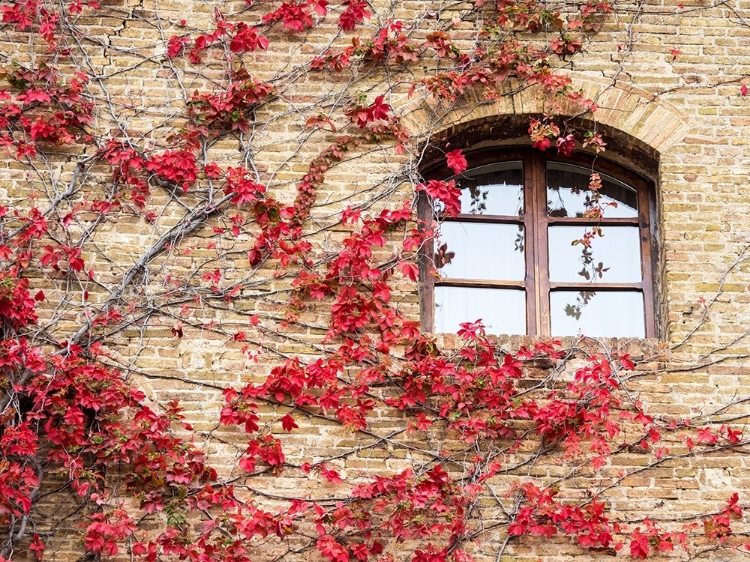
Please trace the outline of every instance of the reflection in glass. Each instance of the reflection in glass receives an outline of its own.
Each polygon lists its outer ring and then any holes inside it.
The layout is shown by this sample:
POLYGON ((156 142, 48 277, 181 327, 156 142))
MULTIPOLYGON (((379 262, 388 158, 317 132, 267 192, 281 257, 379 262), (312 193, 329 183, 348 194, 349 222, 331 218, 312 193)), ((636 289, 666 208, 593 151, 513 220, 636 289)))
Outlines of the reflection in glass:
POLYGON ((439 268, 441 277, 450 278, 499 280, 523 280, 525 273, 523 225, 489 223, 475 223, 452 221, 445 221, 441 227, 441 240, 446 246, 440 245, 435 257, 435 265, 439 268))
POLYGON ((495 334, 526 334, 525 291, 519 290, 437 286, 435 290, 435 333, 456 332, 459 328, 459 324, 465 322, 473 322, 481 319, 488 333, 495 334))
POLYGON ((594 236, 589 247, 581 243, 572 246, 573 241, 582 240, 586 232, 598 227, 572 226, 550 226, 549 231, 549 265, 551 282, 610 282, 615 283, 638 282, 642 281, 639 229, 635 226, 601 227, 602 236, 594 236))
POLYGON ((617 180, 604 174, 599 174, 601 178, 601 187, 597 192, 598 196, 588 188, 592 170, 576 166, 554 162, 548 162, 547 167, 547 213, 553 217, 583 217, 585 212, 597 206, 601 206, 603 216, 607 218, 632 218, 638 216, 637 205, 637 194, 636 190, 617 180))
POLYGON ((454 178, 462 189, 461 198, 461 214, 471 214, 518 216, 523 214, 523 189, 522 166, 521 162, 505 162, 476 168, 454 178))
POLYGON ((550 296, 551 328, 553 336, 561 336, 582 334, 600 337, 645 337, 645 328, 643 294, 635 291, 566 291, 551 291, 550 296))

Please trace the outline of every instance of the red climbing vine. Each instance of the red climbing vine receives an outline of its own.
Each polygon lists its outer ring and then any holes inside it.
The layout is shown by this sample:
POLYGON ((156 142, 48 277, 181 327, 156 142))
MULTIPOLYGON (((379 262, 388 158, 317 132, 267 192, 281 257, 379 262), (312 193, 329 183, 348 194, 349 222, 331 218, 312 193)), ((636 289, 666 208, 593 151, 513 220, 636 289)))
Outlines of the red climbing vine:
POLYGON ((330 176, 373 154, 402 168, 428 145, 444 150, 446 165, 458 175, 468 167, 463 151, 433 134, 434 123, 416 135, 402 122, 409 100, 451 104, 470 99, 494 100, 524 88, 536 88, 546 112, 531 117, 527 131, 535 148, 569 155, 582 148, 604 149, 604 137, 562 116, 564 106, 589 115, 597 109, 557 67, 579 54, 613 11, 609 2, 584 2, 560 14, 532 0, 479 2, 455 11, 427 2, 418 17, 360 0, 251 3, 233 12, 216 2, 207 18, 130 10, 98 2, 19 0, 0 4, 4 31, 13 39, 4 51, 0 103, 0 143, 13 172, 0 180, 7 193, 0 219, 0 561, 80 556, 236 562, 294 557, 311 549, 330 562, 406 559, 416 562, 469 562, 486 543, 498 558, 515 544, 562 537, 584 549, 623 551, 638 559, 683 548, 692 554, 742 546, 734 527, 743 515, 742 499, 728 491, 726 505, 684 521, 624 516, 610 509, 608 493, 639 473, 747 444, 739 426, 706 418, 652 416, 630 387, 638 367, 627 353, 551 340, 505 349, 476 321, 466 321, 448 346, 423 330, 404 298, 415 293, 422 247, 437 235, 437 225, 416 218, 416 198, 434 200, 449 217, 460 212, 460 192, 454 181, 416 179, 413 173, 350 197, 332 193, 330 176), (203 339, 239 351, 230 377, 160 371, 175 357, 169 348, 203 339), (346 428, 355 444, 324 444, 308 456, 298 440, 316 426, 346 428), (154 109, 132 101, 163 80, 180 101, 154 109), (147 54, 120 42, 130 24, 144 26, 159 36, 147 54), (134 94, 117 81, 119 73, 138 75, 143 67, 148 83, 134 94), (177 399, 186 387, 204 397, 189 414, 177 399), (637 454, 643 459, 635 468, 614 470, 613 457, 637 454), (149 336, 164 331, 172 343, 151 355, 149 336), (378 459, 360 473, 346 466, 356 459, 378 459), (154 384, 165 379, 180 391, 169 397, 154 384), (102 40, 95 26, 123 22, 102 40), (567 484, 589 478, 583 495, 567 484), (273 484, 282 477, 296 481, 295 489, 273 484), (60 540, 78 533, 77 547, 60 540))

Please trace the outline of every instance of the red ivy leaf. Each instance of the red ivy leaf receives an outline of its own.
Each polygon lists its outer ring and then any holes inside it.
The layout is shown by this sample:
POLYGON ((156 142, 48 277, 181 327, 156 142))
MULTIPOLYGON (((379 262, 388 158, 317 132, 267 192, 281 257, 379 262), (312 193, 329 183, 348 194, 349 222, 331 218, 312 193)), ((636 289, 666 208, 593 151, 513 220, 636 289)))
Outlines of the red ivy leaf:
POLYGON ((35 555, 37 560, 41 561, 43 558, 43 553, 45 549, 45 545, 37 534, 34 534, 32 543, 30 544, 28 548, 33 551, 35 555))
POLYGON ((344 3, 348 6, 339 18, 339 27, 344 31, 350 31, 354 29, 357 23, 361 22, 365 19, 370 19, 371 13, 366 9, 367 5, 365 1, 359 0, 345 0, 344 3))
POLYGON ((630 553, 634 558, 643 559, 647 558, 649 553, 649 543, 648 536, 636 531, 633 539, 630 544, 630 553))
POLYGON ((398 266, 403 275, 414 281, 418 280, 419 270, 414 264, 402 261, 398 265, 398 266))
POLYGON ((247 24, 241 22, 237 24, 236 33, 230 43, 230 50, 235 53, 241 53, 249 51, 254 51, 259 47, 264 50, 268 48, 269 43, 267 38, 263 36, 259 36, 256 31, 256 28, 247 26, 247 24))
POLYGON ((461 208, 460 198, 461 190, 453 180, 446 181, 440 180, 430 180, 425 184, 419 184, 416 189, 419 191, 426 191, 432 197, 443 203, 445 214, 450 217, 454 217, 461 213, 461 208))
POLYGON ((700 443, 704 443, 709 445, 713 445, 717 443, 720 437, 708 427, 698 429, 697 434, 697 441, 700 443))
POLYGON ((447 166, 451 168, 455 174, 459 174, 463 172, 468 168, 468 164, 466 159, 463 154, 461 149, 457 149, 447 153, 446 156, 447 166))
POLYGON ((285 431, 290 432, 294 429, 299 427, 292 416, 286 413, 280 420, 282 427, 285 431))
POLYGON ((325 465, 320 465, 319 468, 320 474, 329 482, 334 484, 339 483, 343 481, 341 477, 337 471, 329 468, 325 467, 325 465))
POLYGON ((173 36, 168 40, 167 47, 167 57, 171 59, 176 57, 182 52, 186 45, 190 42, 190 38, 173 36))

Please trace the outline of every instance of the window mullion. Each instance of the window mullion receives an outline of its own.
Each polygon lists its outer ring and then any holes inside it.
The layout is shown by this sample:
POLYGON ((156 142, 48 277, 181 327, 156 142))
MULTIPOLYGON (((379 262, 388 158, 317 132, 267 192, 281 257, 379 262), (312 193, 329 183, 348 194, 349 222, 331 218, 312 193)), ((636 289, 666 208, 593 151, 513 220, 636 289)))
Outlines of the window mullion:
POLYGON ((524 281, 525 291, 527 334, 534 335, 538 334, 535 301, 535 259, 534 236, 535 228, 532 210, 531 167, 530 153, 526 152, 523 159, 523 198, 524 204, 523 213, 525 240, 525 264, 526 268, 524 281))
POLYGON ((530 184, 531 192, 532 218, 534 225, 534 242, 535 254, 534 271, 535 284, 533 297, 535 302, 537 331, 536 335, 549 336, 551 332, 549 292, 548 228, 546 174, 546 159, 544 153, 532 149, 530 157, 530 184))

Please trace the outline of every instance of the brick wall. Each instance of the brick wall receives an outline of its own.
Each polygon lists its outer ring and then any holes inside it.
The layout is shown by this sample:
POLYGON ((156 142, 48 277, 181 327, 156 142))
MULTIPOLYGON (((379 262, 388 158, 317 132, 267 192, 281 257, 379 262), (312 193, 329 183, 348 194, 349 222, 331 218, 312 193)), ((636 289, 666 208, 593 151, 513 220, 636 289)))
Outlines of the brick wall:
MULTIPOLYGON (((641 362, 629 385, 654 415, 672 419, 710 414, 743 426, 747 412, 750 302, 750 195, 746 194, 750 171, 750 97, 740 96, 740 85, 750 73, 748 58, 750 4, 740 1, 711 6, 701 1, 620 3, 601 31, 587 40, 583 55, 554 63, 600 107, 592 117, 610 145, 607 156, 654 179, 658 212, 657 309, 660 320, 658 341, 565 341, 598 352, 628 351, 641 362)), ((240 477, 236 462, 243 449, 241 432, 217 425, 225 388, 262 380, 279 361, 294 354, 309 362, 326 353, 327 303, 308 303, 295 322, 285 323, 285 305, 294 276, 279 276, 272 259, 250 269, 247 254, 258 228, 248 223, 239 236, 214 238, 216 228, 231 229, 230 212, 208 220, 151 262, 125 290, 119 307, 135 306, 139 313, 119 330, 99 329, 110 364, 122 368, 155 405, 177 398, 198 435, 193 438, 226 478, 240 477), (216 298, 200 277, 218 269, 222 288, 238 282, 240 294, 232 301, 216 298), (183 337, 175 336, 176 323, 182 322, 183 337), (244 342, 232 337, 242 330, 244 342)), ((329 171, 304 232, 317 262, 336 254, 350 228, 339 224, 339 213, 347 206, 362 206, 369 214, 394 206, 411 194, 421 165, 417 148, 428 139, 454 138, 456 147, 463 142, 521 142, 527 117, 545 110, 535 87, 509 91, 494 102, 471 96, 454 104, 439 103, 420 91, 410 97, 407 91, 423 70, 396 75, 368 62, 344 73, 310 73, 306 65, 312 55, 351 42, 347 33, 337 36, 334 18, 306 33, 289 34, 276 25, 266 32, 273 48, 244 54, 244 62, 255 77, 275 83, 277 98, 258 106, 251 129, 221 138, 206 149, 204 158, 224 166, 250 164, 275 198, 289 204, 310 161, 340 133, 302 127, 307 118, 340 108, 351 95, 388 93, 388 100, 412 135, 411 151, 398 155, 389 147, 366 143, 329 171)), ((172 35, 212 30, 214 7, 240 20, 256 22, 263 8, 238 2, 111 0, 76 21, 82 34, 72 53, 77 65, 92 76, 89 89, 98 106, 93 131, 128 138, 141 147, 167 147, 166 138, 185 125, 182 113, 189 95, 226 81, 219 49, 205 53, 206 67, 197 69, 183 58, 165 59, 165 41, 172 35)), ((347 480, 409 468, 455 442, 439 432, 384 438, 404 426, 404 414, 383 408, 366 432, 354 432, 333 421, 297 412, 301 429, 283 437, 289 468, 283 475, 253 478, 255 497, 273 506, 277 496, 336 497, 335 488, 293 466, 328 459, 347 480)), ((154 182, 147 210, 156 218, 151 221, 127 203, 98 226, 83 250, 99 284, 88 283, 89 301, 72 300, 79 290, 63 272, 42 280, 48 299, 42 314, 52 336, 62 339, 75 332, 149 248, 190 208, 219 195, 203 178, 199 189, 183 194, 154 182)), ((740 449, 696 458, 679 457, 638 473, 643 454, 624 452, 598 476, 597 486, 635 472, 604 494, 614 514, 624 520, 719 510, 728 493, 750 489, 750 468, 740 449)), ((0 165, 0 194, 3 204, 21 204, 31 196, 52 200, 73 176, 76 163, 94 150, 94 146, 51 147, 35 169, 8 157, 0 165)), ((364 33, 371 33, 387 18, 421 22, 415 38, 432 29, 435 9, 443 20, 465 16, 470 5, 412 1, 395 4, 374 1, 364 33)), ((567 540, 513 542, 501 560, 600 560, 616 556, 611 551, 582 554, 567 540)), ((87 169, 79 191, 66 208, 111 190, 111 176, 104 165, 87 169)), ((1 49, 9 62, 43 55, 43 45, 8 29, 1 49)), ((394 299, 409 318, 419 318, 419 294, 413 282, 399 281, 394 299)), ((277 419, 290 409, 280 405, 260 404, 261 424, 281 435, 277 419)), ((46 507, 45 518, 76 536, 74 512, 46 507)), ((550 483, 566 474, 565 461, 535 466, 533 476, 550 483)), ((505 538, 487 533, 475 550, 481 559, 493 560, 505 538)), ((54 539, 49 550, 50 559, 76 559, 78 544, 54 539)), ((468 17, 454 26, 468 46, 475 38, 478 22, 468 17)), ((588 475, 585 470, 563 486, 570 498, 580 497, 588 475)), ((69 229, 73 238, 90 226, 95 218, 82 213, 69 229)), ((527 338, 499 338, 502 349, 514 349, 527 338)), ((275 544, 260 557, 285 553, 287 546, 275 544)), ((439 338, 447 349, 457 345, 452 335, 439 338)), ((339 113, 337 128, 347 128, 339 113)), ((675 436, 674 451, 684 450, 675 436)), ((382 251, 387 256, 396 239, 382 251)))

